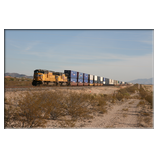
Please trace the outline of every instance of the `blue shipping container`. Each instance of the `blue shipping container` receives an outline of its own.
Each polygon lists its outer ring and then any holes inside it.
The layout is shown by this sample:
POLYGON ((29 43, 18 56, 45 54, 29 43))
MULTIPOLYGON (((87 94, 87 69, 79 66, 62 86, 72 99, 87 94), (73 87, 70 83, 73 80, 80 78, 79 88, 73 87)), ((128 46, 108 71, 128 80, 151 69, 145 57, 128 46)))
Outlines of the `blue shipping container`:
POLYGON ((105 81, 105 78, 103 76, 103 81, 105 81))
POLYGON ((86 80, 88 80, 88 74, 84 73, 83 74, 83 78, 86 80))
POLYGON ((83 73, 79 72, 77 72, 77 78, 81 78, 79 79, 83 78, 83 73))
POLYGON ((68 70, 64 70, 64 73, 67 73, 69 78, 77 78, 77 72, 76 71, 68 70))
POLYGON ((78 83, 83 83, 83 77, 82 79, 78 79, 78 83))
POLYGON ((77 83, 77 79, 75 78, 68 78, 68 81, 72 82, 77 83))
POLYGON ((83 83, 88 83, 88 78, 87 80, 83 80, 83 83))
POLYGON ((93 84, 93 80, 89 80, 89 83, 92 84, 93 84))

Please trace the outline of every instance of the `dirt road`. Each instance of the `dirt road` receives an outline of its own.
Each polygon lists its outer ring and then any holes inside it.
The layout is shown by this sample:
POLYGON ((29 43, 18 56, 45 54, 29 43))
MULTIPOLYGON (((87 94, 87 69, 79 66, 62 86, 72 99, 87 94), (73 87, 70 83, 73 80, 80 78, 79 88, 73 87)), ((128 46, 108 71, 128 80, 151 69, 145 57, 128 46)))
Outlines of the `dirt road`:
POLYGON ((98 116, 91 120, 91 122, 89 121, 84 123, 84 127, 82 128, 138 128, 137 123, 137 116, 138 114, 137 107, 136 107, 139 101, 138 99, 129 99, 128 101, 124 103, 116 104, 112 105, 108 112, 101 116, 98 116))

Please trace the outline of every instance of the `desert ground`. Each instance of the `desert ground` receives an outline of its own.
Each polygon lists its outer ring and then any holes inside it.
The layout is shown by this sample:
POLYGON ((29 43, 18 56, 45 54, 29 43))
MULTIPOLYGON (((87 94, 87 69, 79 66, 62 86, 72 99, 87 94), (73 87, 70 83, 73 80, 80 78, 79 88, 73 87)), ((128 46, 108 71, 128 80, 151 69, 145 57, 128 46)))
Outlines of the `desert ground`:
MULTIPOLYGON (((66 115, 59 117, 55 119, 51 119, 50 117, 46 119, 44 117, 45 123, 44 121, 45 126, 23 126, 18 123, 18 120, 11 118, 7 117, 6 121, 5 128, 47 128, 51 129, 56 128, 72 128, 100 129, 104 129, 109 128, 113 129, 139 128, 154 128, 154 111, 152 106, 151 108, 151 103, 146 100, 141 96, 140 97, 139 87, 135 86, 136 90, 132 93, 129 92, 124 95, 119 90, 126 89, 133 86, 133 85, 129 86, 112 86, 92 87, 86 86, 88 87, 65 87, 67 88, 59 87, 53 87, 48 89, 46 88, 30 89, 25 88, 22 91, 18 89, 13 89, 9 90, 5 89, 5 108, 8 109, 8 107, 18 107, 19 101, 23 99, 23 97, 27 97, 26 93, 29 92, 29 94, 36 93, 56 93, 61 94, 64 101, 64 97, 68 94, 72 94, 85 95, 91 98, 92 101, 90 102, 86 100, 85 104, 87 104, 86 108, 92 110, 88 117, 82 116, 76 117, 78 119, 71 119, 75 117, 72 117, 66 115), (95 103, 100 99, 101 99, 100 103, 96 105, 92 106, 92 102, 95 103), (120 92, 122 94, 121 99, 119 96, 120 92)), ((141 85, 142 89, 147 93, 153 94, 153 85, 141 85)), ((7 115, 7 113, 4 114, 7 115)), ((42 125, 42 120, 41 123, 42 125)))

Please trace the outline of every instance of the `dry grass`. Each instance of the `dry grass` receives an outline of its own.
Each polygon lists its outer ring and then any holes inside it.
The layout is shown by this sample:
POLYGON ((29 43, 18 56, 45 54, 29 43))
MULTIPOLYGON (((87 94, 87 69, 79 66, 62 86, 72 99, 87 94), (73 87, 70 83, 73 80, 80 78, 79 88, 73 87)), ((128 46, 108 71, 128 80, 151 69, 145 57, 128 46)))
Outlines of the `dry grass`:
POLYGON ((138 103, 137 108, 139 108, 139 113, 137 118, 138 122, 138 127, 142 127, 144 128, 149 127, 153 127, 153 92, 151 91, 145 91, 147 90, 143 87, 145 86, 141 86, 139 92, 140 96, 142 100, 138 103))
POLYGON ((124 108, 121 110, 125 111, 128 111, 128 108, 124 108))
POLYGON ((139 91, 141 98, 141 99, 145 99, 150 105, 150 108, 153 109, 153 94, 154 93, 145 91, 143 87, 141 86, 140 90, 139 91))
POLYGON ((129 104, 133 104, 134 102, 135 101, 131 101, 130 103, 129 101, 129 104))
POLYGON ((47 124, 47 121, 52 120, 57 120, 60 125, 61 129, 62 128, 76 127, 75 126, 76 121, 80 120, 81 121, 88 120, 93 118, 93 114, 103 114, 107 112, 106 108, 106 104, 105 97, 100 95, 93 95, 84 93, 80 93, 70 92, 68 93, 59 91, 51 92, 53 91, 48 92, 44 91, 45 92, 28 92, 26 93, 18 99, 17 98, 13 98, 14 105, 10 106, 8 107, 10 108, 5 108, 5 128, 45 128, 47 124))
POLYGON ((17 86, 32 86, 32 79, 27 79, 29 78, 24 79, 26 78, 20 78, 12 77, 10 78, 6 78, 4 79, 4 83, 5 87, 10 86, 10 87, 17 86))

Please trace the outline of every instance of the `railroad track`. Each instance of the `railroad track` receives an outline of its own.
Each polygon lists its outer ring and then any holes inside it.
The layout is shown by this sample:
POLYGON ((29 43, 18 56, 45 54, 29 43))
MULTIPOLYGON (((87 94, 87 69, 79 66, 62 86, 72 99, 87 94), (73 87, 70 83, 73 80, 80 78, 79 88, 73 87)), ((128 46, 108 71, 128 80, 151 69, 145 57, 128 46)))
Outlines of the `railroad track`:
POLYGON ((30 91, 45 90, 51 90, 55 89, 53 90, 62 89, 84 89, 82 88, 87 89, 93 88, 93 85, 92 87, 90 86, 58 86, 60 87, 56 86, 38 86, 36 87, 5 87, 5 91, 29 91, 30 89, 30 91))
MULTIPOLYGON (((114 85, 110 85, 98 86, 62 86, 46 85, 41 85, 39 86, 8 86, 4 87, 5 91, 25 91, 32 90, 30 91, 45 90, 50 90, 55 89, 53 90, 60 89, 84 89, 82 88, 86 89, 89 89, 95 87, 99 88, 99 87, 114 86, 114 85)), ((118 85, 116 85, 116 86, 120 86, 118 85)))

